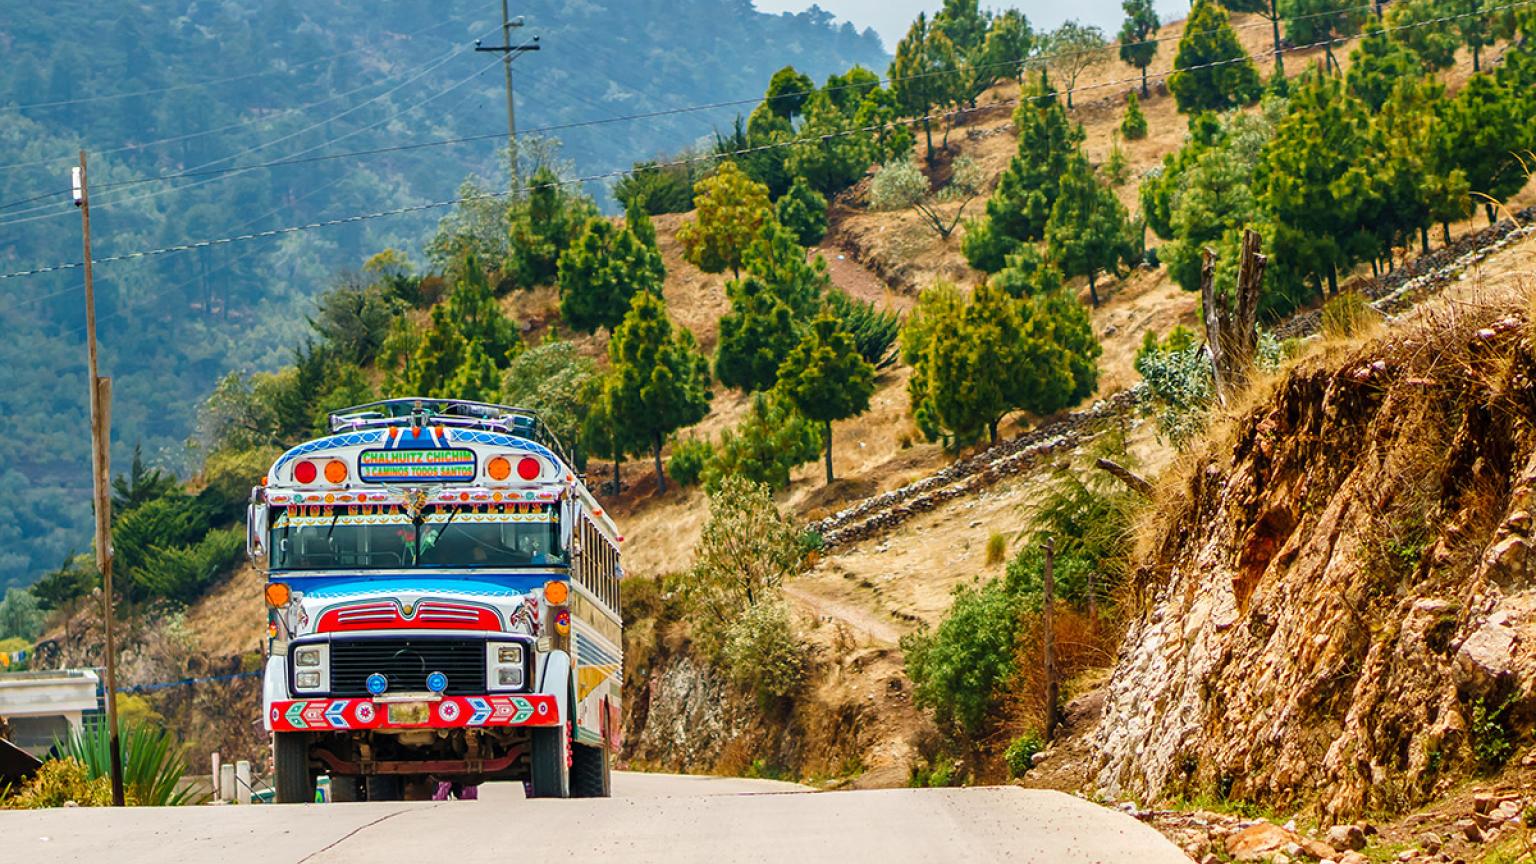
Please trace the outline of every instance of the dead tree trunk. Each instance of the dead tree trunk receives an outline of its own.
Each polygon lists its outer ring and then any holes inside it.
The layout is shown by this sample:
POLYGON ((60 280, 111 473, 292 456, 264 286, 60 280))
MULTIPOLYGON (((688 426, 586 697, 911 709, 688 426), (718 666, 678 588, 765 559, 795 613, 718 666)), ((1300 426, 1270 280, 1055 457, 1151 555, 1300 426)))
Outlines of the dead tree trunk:
POLYGON ((1257 349, 1256 315, 1260 289, 1267 259, 1260 251, 1262 237, 1252 230, 1244 230, 1238 276, 1232 297, 1218 297, 1214 284, 1215 253, 1209 248, 1204 250, 1201 276, 1202 310, 1217 397, 1224 406, 1246 386, 1257 349))

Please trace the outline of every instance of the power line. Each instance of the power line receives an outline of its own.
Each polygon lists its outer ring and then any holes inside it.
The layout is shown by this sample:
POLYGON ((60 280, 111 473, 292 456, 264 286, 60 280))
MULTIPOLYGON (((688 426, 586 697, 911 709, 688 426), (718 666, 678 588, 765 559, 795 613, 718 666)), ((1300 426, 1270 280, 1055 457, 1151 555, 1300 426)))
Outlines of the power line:
MULTIPOLYGON (((496 192, 453 198, 210 240, 204 240, 92 259, 93 264, 130 260, 253 240, 441 208, 478 200, 491 200, 509 197, 512 192, 496 192)), ((818 139, 777 141, 727 152, 706 154, 655 163, 654 167, 679 167, 706 161, 714 161, 770 150, 806 144, 813 140, 828 141, 832 139, 939 120, 1020 104, 1025 100, 1021 98, 968 108, 964 107, 824 134, 818 139)), ((634 174, 637 169, 631 167, 528 186, 527 191, 604 181, 634 174)), ((1383 32, 1404 30, 1533 5, 1536 0, 1521 0, 1479 13, 1467 13, 1387 28, 1383 32)), ((84 262, 67 262, 33 269, 0 274, 0 281, 82 268, 84 262)), ((1238 57, 1155 73, 1147 77, 1162 79, 1176 73, 1202 70, 1252 61, 1245 53, 1238 57)), ((1070 93, 1081 93, 1141 82, 1140 75, 1057 91, 1055 98, 1070 93)), ((1355 34, 1282 49, 1286 54, 1347 43, 1364 35, 1355 34)))

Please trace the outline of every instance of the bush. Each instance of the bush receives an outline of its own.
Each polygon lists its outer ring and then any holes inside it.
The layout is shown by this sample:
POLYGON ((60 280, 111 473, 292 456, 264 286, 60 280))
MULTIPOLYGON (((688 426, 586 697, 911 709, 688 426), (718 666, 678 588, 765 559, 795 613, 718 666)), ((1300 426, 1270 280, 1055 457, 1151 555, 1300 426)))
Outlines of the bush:
MULTIPOLYGON (((201 803, 202 798, 192 790, 178 788, 187 766, 173 735, 169 730, 149 725, 123 722, 120 718, 119 723, 125 793, 137 804, 145 806, 177 806, 201 803)), ((81 730, 71 732, 70 736, 55 746, 63 757, 83 765, 92 781, 108 778, 110 771, 110 736, 105 718, 97 717, 86 721, 81 730)))
POLYGON ((870 207, 875 210, 897 210, 909 208, 925 198, 930 193, 930 184, 928 179, 912 160, 904 158, 882 166, 875 174, 871 182, 870 193, 870 207))
POLYGON ((1214 384, 1209 359, 1190 331, 1177 326, 1165 340, 1159 341, 1152 332, 1147 334, 1134 362, 1135 369, 1142 376, 1144 388, 1140 399, 1142 411, 1154 417, 1161 438, 1177 449, 1183 449, 1203 431, 1214 395, 1214 384))
POLYGON ((148 556, 133 571, 134 584, 153 596, 164 598, 178 604, 186 604, 201 596, 218 575, 229 570, 238 562, 245 548, 244 529, 233 527, 209 532, 195 545, 167 548, 153 546, 148 556))
POLYGON ((1138 95, 1133 91, 1128 95, 1126 110, 1120 126, 1120 130, 1125 139, 1132 141, 1144 139, 1148 133, 1148 124, 1145 116, 1141 110, 1138 95))
POLYGON ((727 478, 735 477, 776 490, 789 486, 791 469, 816 459, 822 454, 823 432, 819 425, 808 421, 797 412, 787 399, 776 393, 754 394, 751 412, 735 428, 724 431, 712 458, 703 469, 702 479, 706 488, 713 494, 721 489, 727 478))
POLYGON ((46 760, 35 775, 13 794, 0 796, 0 807, 11 809, 36 809, 60 807, 72 802, 76 805, 85 807, 108 806, 112 805, 111 782, 108 776, 92 776, 85 765, 74 758, 66 758, 46 760))
POLYGON ((1123 148, 1117 142, 1113 146, 1103 168, 1104 174, 1110 184, 1117 187, 1125 184, 1129 178, 1129 164, 1123 148))
POLYGON ((1495 707, 1490 708, 1480 696, 1472 702, 1468 734, 1473 751, 1480 765, 1487 770, 1494 770, 1502 766, 1513 752, 1514 744, 1506 716, 1508 710, 1517 700, 1513 696, 1495 707))
POLYGON ((714 450, 708 440, 689 438, 678 441, 674 444, 671 456, 667 463, 667 474, 680 486, 692 486, 697 485, 706 466, 714 455, 714 450))
POLYGON ((914 684, 914 704, 932 711, 940 727, 973 742, 987 732, 997 701, 998 689, 1014 675, 1014 644, 1020 608, 1003 581, 995 579, 978 585, 960 585, 954 590, 952 608, 934 632, 924 628, 901 639, 908 674, 914 684))
POLYGON ((896 343, 901 327, 901 318, 897 313, 881 310, 871 301, 854 298, 837 288, 832 288, 827 293, 827 303, 846 331, 853 336, 858 352, 864 359, 878 370, 890 367, 896 360, 896 343))
MULTIPOLYGON (((804 558, 799 530, 779 513, 767 487, 738 476, 726 475, 710 498, 710 516, 697 545, 695 563, 684 585, 684 596, 696 628, 694 634, 707 654, 717 653, 732 637, 732 628, 754 605, 777 603, 783 580, 799 570, 804 558)), ((767 628, 761 620, 755 627, 767 628)))
POLYGON ((723 659, 732 679, 737 685, 753 692, 761 702, 791 697, 802 688, 805 682, 808 657, 806 647, 795 631, 787 604, 780 599, 752 604, 727 628, 722 651, 723 659))
POLYGON ((1346 291, 1330 299, 1321 309, 1321 331, 1326 338, 1348 338, 1363 332, 1373 323, 1380 320, 1380 315, 1373 310, 1364 296, 1355 291, 1346 291))
POLYGON ((1007 536, 999 532, 993 532, 987 539, 985 554, 986 566, 995 566, 1003 561, 1006 556, 1008 545, 1007 536))
POLYGON ((617 181, 613 190, 616 199, 627 208, 635 201, 639 201, 644 210, 650 215, 686 212, 693 207, 693 184, 696 178, 692 176, 687 165, 671 164, 663 165, 653 161, 636 163, 632 171, 617 181))
POLYGON ((1016 241, 992 229, 990 221, 983 219, 977 220, 964 220, 965 234, 962 240, 962 251, 971 267, 986 273, 996 273, 1006 266, 1008 256, 1016 251, 1020 244, 1016 241))
POLYGON ((1036 730, 1030 729, 1013 740, 1006 749, 1004 757, 1010 776, 1017 778, 1021 777, 1033 766, 1032 757, 1044 749, 1045 743, 1041 734, 1036 730))

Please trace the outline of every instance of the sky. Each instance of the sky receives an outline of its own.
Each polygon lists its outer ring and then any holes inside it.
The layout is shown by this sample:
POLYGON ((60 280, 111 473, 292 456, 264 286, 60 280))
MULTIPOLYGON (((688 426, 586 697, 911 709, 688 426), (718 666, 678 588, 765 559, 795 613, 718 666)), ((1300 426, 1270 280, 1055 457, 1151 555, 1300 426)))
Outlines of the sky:
MULTIPOLYGON (((858 28, 873 27, 881 37, 887 51, 891 52, 919 12, 931 13, 942 6, 942 0, 816 0, 815 4, 843 20, 852 21, 858 28)), ((997 9, 1015 7, 1023 11, 1036 28, 1053 28, 1070 18, 1101 27, 1108 38, 1113 38, 1124 17, 1119 0, 1076 0, 1070 3, 1050 2, 1043 0, 993 0, 983 0, 982 7, 997 9)), ((813 4, 808 0, 755 0, 758 10, 771 13, 804 11, 813 4)), ((1159 14, 1166 21, 1184 17, 1189 7, 1187 0, 1154 0, 1159 14)))

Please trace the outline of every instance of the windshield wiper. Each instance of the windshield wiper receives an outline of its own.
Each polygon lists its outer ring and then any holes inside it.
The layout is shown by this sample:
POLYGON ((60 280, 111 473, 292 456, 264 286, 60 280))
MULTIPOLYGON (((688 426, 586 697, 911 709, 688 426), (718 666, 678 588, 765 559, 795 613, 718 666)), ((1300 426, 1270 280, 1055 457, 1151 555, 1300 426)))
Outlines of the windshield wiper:
POLYGON ((454 506, 445 522, 433 533, 422 549, 421 532, 418 528, 418 549, 416 563, 420 563, 422 553, 431 550, 449 527, 453 520, 465 505, 460 504, 454 506))

